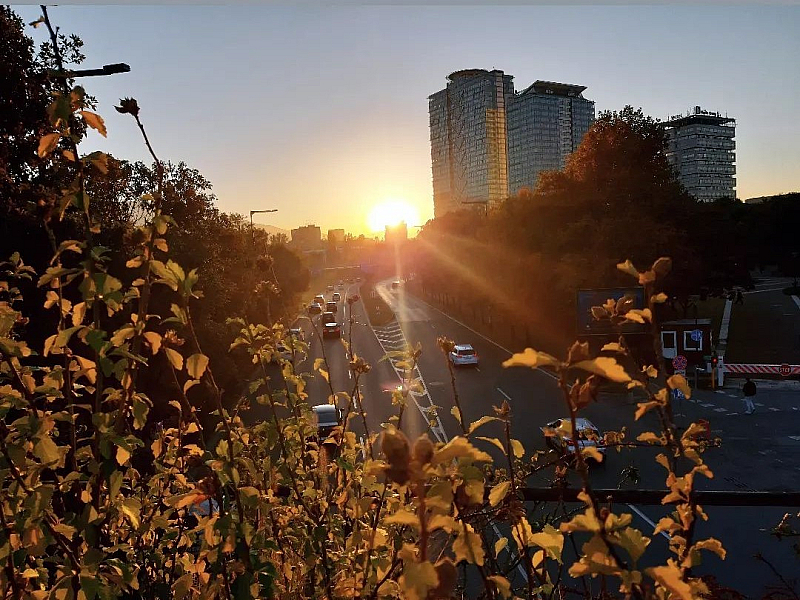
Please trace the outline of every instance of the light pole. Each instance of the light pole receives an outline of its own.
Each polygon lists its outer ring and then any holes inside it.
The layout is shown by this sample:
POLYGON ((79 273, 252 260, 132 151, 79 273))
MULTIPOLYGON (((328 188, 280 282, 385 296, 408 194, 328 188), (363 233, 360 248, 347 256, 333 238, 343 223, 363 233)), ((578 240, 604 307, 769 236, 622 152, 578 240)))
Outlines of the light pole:
POLYGON ((278 211, 278 209, 266 209, 262 210, 250 210, 249 213, 250 218, 251 240, 251 245, 255 244, 254 243, 254 238, 253 219, 253 215, 259 213, 273 213, 278 211))

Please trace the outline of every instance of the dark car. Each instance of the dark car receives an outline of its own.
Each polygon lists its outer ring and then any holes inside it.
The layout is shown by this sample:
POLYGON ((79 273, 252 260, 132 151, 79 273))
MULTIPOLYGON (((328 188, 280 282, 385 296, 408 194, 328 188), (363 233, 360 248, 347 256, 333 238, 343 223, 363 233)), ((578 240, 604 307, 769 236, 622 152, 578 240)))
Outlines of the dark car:
POLYGON ((330 312, 334 313, 338 312, 338 306, 337 302, 333 301, 328 301, 325 306, 325 308, 326 312, 330 312))

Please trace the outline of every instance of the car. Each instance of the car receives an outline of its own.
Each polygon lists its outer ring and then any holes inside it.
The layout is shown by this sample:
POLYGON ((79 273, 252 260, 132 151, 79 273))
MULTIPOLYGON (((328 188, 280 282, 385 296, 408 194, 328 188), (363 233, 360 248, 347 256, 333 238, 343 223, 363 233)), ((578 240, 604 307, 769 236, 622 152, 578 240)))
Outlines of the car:
POLYGON ((461 344, 455 345, 454 349, 449 354, 449 359, 454 366, 471 365, 479 365, 479 357, 477 351, 469 344, 461 344))
POLYGON ((400 286, 400 281, 398 280, 394 280, 391 285, 392 289, 398 289, 400 286))
POLYGON ((343 410, 331 404, 323 404, 312 407, 317 425, 317 432, 320 439, 323 440, 328 437, 335 427, 342 425, 343 415, 343 410))
POLYGON ((337 302, 333 301, 328 301, 325 306, 325 308, 326 312, 330 312, 334 313, 338 312, 338 306, 337 302))
POLYGON ((317 302, 312 302, 308 307, 308 312, 313 315, 322 313, 322 305, 321 305, 317 302))
POLYGON ((303 329, 299 327, 295 327, 297 328, 290 328, 288 331, 290 336, 292 336, 298 340, 303 341, 305 338, 303 329))
POLYGON ((282 342, 279 342, 276 346, 276 351, 278 356, 283 359, 291 361, 293 358, 293 353, 292 349, 282 342))
POLYGON ((362 282, 362 277, 356 277, 355 281, 359 283, 362 282))
POLYGON ((339 292, 335 292, 332 297, 333 302, 337 302, 341 301, 341 295, 339 292))
MULTIPOLYGON (((571 421, 568 417, 554 420, 541 428, 545 436, 545 441, 547 446, 566 456, 575 455, 575 444, 571 430, 571 421)), ((576 424, 579 449, 594 447, 604 458, 606 450, 604 438, 600 431, 592 422, 585 418, 577 417, 576 424)), ((597 462, 595 457, 588 455, 588 459, 597 462)))
POLYGON ((324 306, 326 302, 325 298, 323 294, 319 294, 315 296, 314 301, 315 302, 316 302, 322 306, 324 306))
POLYGON ((332 291, 334 290, 334 286, 332 285, 327 285, 326 287, 326 291, 332 291))
POLYGON ((334 313, 325 313, 325 315, 330 315, 330 318, 326 319, 324 317, 322 321, 323 325, 323 329, 322 333, 323 337, 341 337, 341 329, 333 314, 334 313))

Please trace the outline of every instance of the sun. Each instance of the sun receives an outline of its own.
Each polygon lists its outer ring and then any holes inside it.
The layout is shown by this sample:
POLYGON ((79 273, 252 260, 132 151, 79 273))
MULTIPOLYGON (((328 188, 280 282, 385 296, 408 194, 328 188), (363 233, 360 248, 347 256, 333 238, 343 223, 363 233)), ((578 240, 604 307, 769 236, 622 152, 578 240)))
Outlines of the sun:
POLYGON ((377 205, 370 211, 368 218, 368 225, 373 232, 383 232, 386 226, 394 226, 404 221, 410 228, 419 222, 419 212, 415 207, 407 202, 400 200, 387 200, 377 205))

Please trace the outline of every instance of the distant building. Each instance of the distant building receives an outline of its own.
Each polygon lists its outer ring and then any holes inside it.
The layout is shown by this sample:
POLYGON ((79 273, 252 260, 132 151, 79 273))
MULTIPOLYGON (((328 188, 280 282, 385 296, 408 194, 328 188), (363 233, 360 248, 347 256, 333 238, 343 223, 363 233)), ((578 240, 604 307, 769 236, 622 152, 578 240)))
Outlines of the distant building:
POLYGON ((735 198, 735 119, 723 116, 719 113, 702 110, 700 106, 696 106, 691 114, 673 116, 664 123, 667 145, 667 157, 675 170, 679 180, 687 191, 699 201, 708 202, 723 198, 735 198))
POLYGON ((585 86, 557 83, 538 80, 524 90, 516 93, 507 100, 508 135, 509 191, 512 196, 524 188, 535 188, 540 172, 550 170, 560 170, 564 168, 566 159, 579 145, 595 119, 595 102, 582 97, 585 86))
POLYGON ((407 241, 408 235, 407 224, 403 221, 398 224, 393 226, 387 225, 385 228, 385 234, 384 238, 387 243, 401 243, 407 241))
POLYGON ((340 245, 344 243, 345 237, 345 233, 344 229, 329 229, 327 234, 327 238, 328 242, 333 244, 340 245))
POLYGON ((490 206, 508 197, 506 114, 505 100, 513 93, 513 78, 498 70, 469 69, 449 74, 447 87, 429 96, 429 116, 434 202, 434 216, 439 216, 468 205, 490 206))
POLYGON ((539 174, 545 170, 563 168, 567 156, 576 149, 594 120, 594 102, 582 97, 585 86, 538 81, 521 92, 514 93, 513 77, 499 70, 468 69, 449 74, 447 87, 429 96, 429 117, 434 206, 434 216, 438 217, 448 212, 471 206, 490 208, 525 187, 534 187, 539 174))
POLYGON ((296 249, 305 252, 322 249, 321 229, 317 226, 313 225, 307 225, 291 230, 291 238, 290 245, 296 249))

